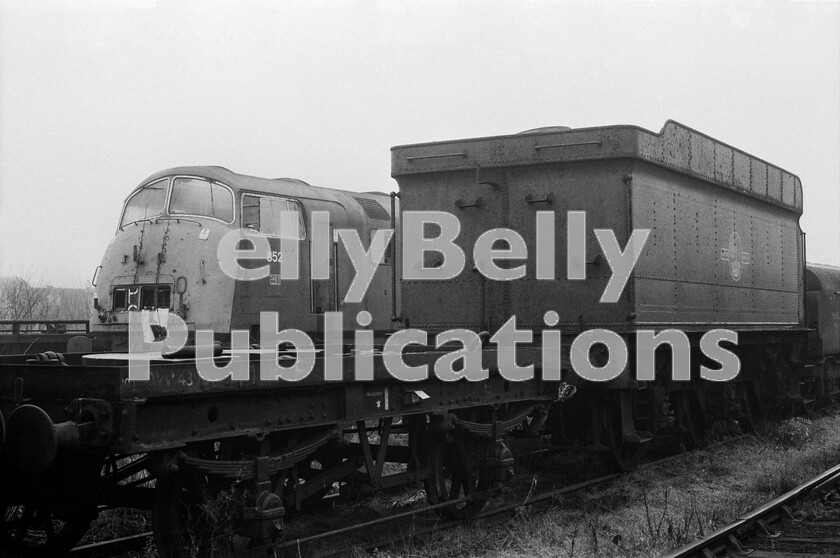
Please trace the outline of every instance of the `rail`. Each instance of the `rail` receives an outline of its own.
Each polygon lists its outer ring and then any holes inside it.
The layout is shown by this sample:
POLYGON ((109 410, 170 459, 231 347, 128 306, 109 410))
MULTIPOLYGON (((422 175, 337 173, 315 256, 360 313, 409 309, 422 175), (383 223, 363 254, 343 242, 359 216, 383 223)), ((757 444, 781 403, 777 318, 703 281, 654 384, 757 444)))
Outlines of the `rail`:
POLYGON ((741 545, 737 537, 739 533, 758 525, 770 515, 778 512, 791 503, 808 497, 814 492, 831 483, 837 483, 840 479, 840 465, 837 465, 779 497, 739 518, 729 525, 720 529, 701 539, 677 549, 663 558, 705 558, 724 554, 741 545))

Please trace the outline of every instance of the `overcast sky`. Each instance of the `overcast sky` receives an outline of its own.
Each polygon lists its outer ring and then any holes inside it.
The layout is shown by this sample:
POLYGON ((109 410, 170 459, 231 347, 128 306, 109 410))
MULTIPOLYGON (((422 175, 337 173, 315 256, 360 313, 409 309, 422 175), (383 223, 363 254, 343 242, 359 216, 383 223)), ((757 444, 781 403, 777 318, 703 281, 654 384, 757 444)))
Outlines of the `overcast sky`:
POLYGON ((805 211, 800 224, 807 234, 808 260, 840 264, 840 2, 614 2, 483 1, 411 2, 389 1, 300 2, 64 1, 0 1, 0 275, 32 268, 56 286, 82 286, 91 276, 114 232, 125 196, 148 175, 172 166, 213 164, 261 177, 296 177, 315 185, 362 191, 397 189, 390 175, 390 147, 399 144, 511 133, 552 124, 580 127, 631 123, 658 132, 667 119, 674 119, 797 174, 803 182, 805 211))

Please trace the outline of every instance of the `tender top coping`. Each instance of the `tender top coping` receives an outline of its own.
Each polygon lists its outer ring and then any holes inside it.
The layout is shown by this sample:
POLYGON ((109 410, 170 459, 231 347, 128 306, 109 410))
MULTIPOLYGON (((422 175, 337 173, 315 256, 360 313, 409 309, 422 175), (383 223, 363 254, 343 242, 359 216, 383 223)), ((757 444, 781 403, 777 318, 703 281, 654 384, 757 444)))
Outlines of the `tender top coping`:
POLYGON ((530 165, 607 159, 631 158, 650 162, 659 166, 672 169, 763 200, 798 213, 802 214, 802 190, 800 178, 790 172, 674 121, 668 120, 658 134, 635 126, 613 126, 539 132, 398 146, 392 148, 392 176, 399 181, 400 177, 421 174, 487 168, 500 168, 530 165))

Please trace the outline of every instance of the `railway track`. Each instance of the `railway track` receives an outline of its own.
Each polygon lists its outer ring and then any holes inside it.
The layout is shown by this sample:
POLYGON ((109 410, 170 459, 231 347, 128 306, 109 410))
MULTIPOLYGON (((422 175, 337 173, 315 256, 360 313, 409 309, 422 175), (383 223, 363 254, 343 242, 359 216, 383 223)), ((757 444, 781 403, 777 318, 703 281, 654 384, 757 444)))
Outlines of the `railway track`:
POLYGON ((669 553, 665 558, 710 558, 719 556, 748 555, 752 558, 820 558, 840 557, 840 474, 839 464, 766 504, 742 516, 732 523, 703 538, 669 553), (803 506, 809 503, 827 511, 833 511, 833 519, 820 518, 824 514, 804 511, 803 506))
POLYGON ((128 536, 79 546, 70 551, 69 557, 76 558, 109 558, 122 556, 131 551, 139 551, 149 544, 153 534, 150 531, 128 536))
MULTIPOLYGON (((475 520, 501 516, 527 506, 544 505, 549 504, 559 498, 597 486, 606 484, 620 476, 619 474, 610 474, 564 487, 528 496, 523 500, 485 509, 476 516, 475 520)), ((462 525, 461 521, 447 521, 422 529, 413 529, 410 534, 413 538, 426 535, 462 525)), ((371 550, 399 542, 407 538, 403 536, 392 536, 367 544, 354 546, 363 550, 371 550)), ((346 547, 325 556, 339 556, 346 555, 351 547, 346 547)))
MULTIPOLYGON (((368 550, 385 547, 413 538, 421 537, 465 524, 463 520, 444 519, 437 511, 471 499, 462 498, 457 501, 452 501, 432 506, 424 506, 398 514, 383 517, 362 523, 321 532, 313 535, 291 539, 274 546, 277 556, 305 556, 317 546, 315 554, 320 557, 349 555, 353 549, 368 550), (324 543, 329 539, 343 539, 330 545, 324 543)), ((488 506, 470 520, 483 520, 506 515, 526 507, 532 512, 544 505, 546 509, 560 498, 610 483, 622 475, 613 473, 602 475, 554 488, 537 490, 532 487, 512 494, 506 494, 503 502, 488 506)), ((660 467, 685 456, 681 453, 650 461, 642 465, 642 469, 660 467)), ((701 451, 707 451, 742 440, 744 435, 709 445, 701 451)), ((251 557, 266 556, 259 550, 241 555, 251 557)), ((552 484, 549 479, 542 484, 552 484)))
MULTIPOLYGON (((305 546, 330 537, 337 537, 355 531, 364 531, 376 526, 392 525, 401 520, 409 521, 381 533, 367 533, 372 540, 365 542, 356 541, 316 555, 326 557, 348 556, 352 549, 369 550, 385 547, 405 540, 409 538, 420 537, 463 525, 463 521, 442 520, 438 518, 428 518, 418 521, 423 512, 432 508, 425 508, 396 516, 378 519, 359 526, 353 529, 343 529, 325 532, 315 536, 287 542, 277 546, 283 556, 299 556, 301 551, 305 546)), ((485 508, 473 520, 489 519, 513 513, 527 506, 531 512, 538 511, 541 505, 546 509, 560 498, 572 495, 594 487, 606 485, 621 476, 620 474, 606 474, 557 488, 515 495, 508 498, 506 502, 485 508)), ((664 466, 671 462, 684 457, 684 452, 649 461, 642 465, 639 469, 654 468, 664 466)), ((743 440, 746 436, 738 436, 712 444, 698 451, 708 451, 743 440)))
MULTIPOLYGON (((443 509, 467 503, 477 498, 499 496, 502 489, 493 489, 469 496, 433 505, 425 505, 405 512, 292 539, 274 545, 242 550, 236 553, 237 558, 263 558, 267 556, 306 556, 318 545, 330 539, 347 538, 336 546, 317 549, 316 556, 346 556, 353 548, 368 550, 393 544, 411 537, 420 537, 464 524, 462 520, 444 519, 437 512, 443 509)), ((534 494, 485 509, 472 519, 476 520, 502 515, 522 507, 548 503, 560 497, 610 482, 621 475, 609 474, 559 488, 534 494)), ((112 558, 125 555, 130 551, 140 552, 154 536, 151 531, 129 536, 75 547, 68 555, 73 558, 112 558)), ((666 461, 671 458, 656 461, 666 461)))
MULTIPOLYGON (((417 506, 407 511, 316 533, 294 537, 274 545, 242 550, 237 553, 237 558, 275 556, 305 556, 314 551, 319 556, 341 556, 349 554, 353 548, 368 550, 397 543, 411 537, 419 537, 463 525, 463 519, 447 519, 439 512, 447 508, 453 508, 479 498, 489 497, 504 500, 498 504, 487 507, 470 520, 478 520, 504 515, 526 506, 530 507, 549 504, 559 498, 610 482, 621 476, 613 472, 555 488, 536 491, 523 475, 518 475, 523 489, 514 494, 502 494, 502 488, 489 490, 434 505, 417 506), (337 540, 337 544, 324 544, 331 540, 337 540)), ((144 532, 129 536, 78 546, 68 554, 73 558, 108 558, 123 556, 133 551, 138 553, 152 541, 153 532, 144 532)), ((645 463, 642 468, 662 465, 682 455, 678 454, 645 463)), ((548 475, 542 484, 556 484, 559 478, 548 475)), ((741 439, 733 438, 713 445, 709 449, 741 439)))
MULTIPOLYGON (((618 478, 620 474, 605 474, 556 488, 537 490, 532 486, 530 490, 502 493, 502 489, 495 489, 434 505, 422 505, 406 511, 319 532, 291 537, 278 544, 237 551, 237 558, 263 558, 267 556, 299 556, 316 555, 320 557, 349 555, 353 549, 368 550, 385 547, 411 539, 425 536, 463 525, 463 520, 448 519, 439 511, 466 503, 476 498, 490 497, 499 503, 486 507, 471 520, 485 520, 505 516, 526 507, 532 512, 547 508, 559 499, 594 487, 606 485, 618 478)), ((669 558, 708 557, 704 550, 711 550, 713 556, 721 556, 720 551, 730 551, 736 547, 734 541, 747 541, 745 527, 767 525, 788 512, 774 512, 818 485, 840 481, 840 465, 828 472, 740 519, 732 525, 674 553, 669 558)), ((108 558, 126 555, 130 551, 140 552, 151 541, 152 533, 146 532, 128 537, 81 546, 74 549, 69 556, 89 558, 108 558)), ((640 469, 659 468, 686 456, 684 452, 645 462, 640 469)), ((712 444, 698 451, 708 451, 741 441, 748 436, 739 436, 712 444)), ((752 555, 767 558, 793 558, 796 554, 776 554, 752 555)), ((825 524, 829 528, 840 529, 840 522, 825 524)), ((785 542, 785 538, 776 538, 777 543, 785 542)), ((521 477, 519 487, 527 485, 521 477)), ((555 477, 542 484, 551 484, 555 477)))

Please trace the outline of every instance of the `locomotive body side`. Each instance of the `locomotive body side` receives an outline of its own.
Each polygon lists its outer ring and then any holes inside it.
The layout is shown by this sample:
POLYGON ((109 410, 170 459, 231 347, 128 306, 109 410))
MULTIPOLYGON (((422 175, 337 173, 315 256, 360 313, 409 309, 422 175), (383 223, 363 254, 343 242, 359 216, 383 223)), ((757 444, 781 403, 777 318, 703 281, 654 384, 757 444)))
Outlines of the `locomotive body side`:
POLYGON ((840 400, 840 268, 836 267, 809 263, 806 267, 805 282, 806 314, 808 329, 808 357, 803 379, 810 386, 817 400, 823 403, 840 400))
POLYGON ((809 356, 817 359, 833 355, 840 365, 840 268, 836 267, 809 263, 806 268, 806 298, 808 305, 808 325, 813 329, 809 338, 809 356))
MULTIPOLYGON (((255 281, 237 281, 233 297, 236 304, 232 317, 231 329, 250 330, 255 338, 260 322, 260 312, 277 312, 279 328, 295 328, 311 333, 320 331, 324 312, 341 310, 344 314, 344 330, 353 330, 356 313, 364 309, 372 315, 371 329, 382 332, 392 328, 392 275, 394 268, 390 246, 377 269, 362 301, 357 303, 344 302, 356 271, 344 244, 335 237, 340 229, 356 231, 365 250, 369 250, 372 236, 378 229, 391 229, 390 197, 381 193, 358 193, 313 187, 298 181, 265 180, 242 185, 240 191, 243 211, 247 211, 249 204, 260 204, 260 211, 266 213, 265 204, 285 200, 300 216, 299 232, 294 239, 298 241, 298 280, 286 280, 279 277, 282 263, 281 250, 282 234, 266 234, 270 249, 281 260, 269 263, 269 277, 255 281), (312 279, 311 247, 313 240, 312 215, 315 211, 329 213, 329 279, 312 279)), ((243 221, 243 229, 252 225, 243 221)))

